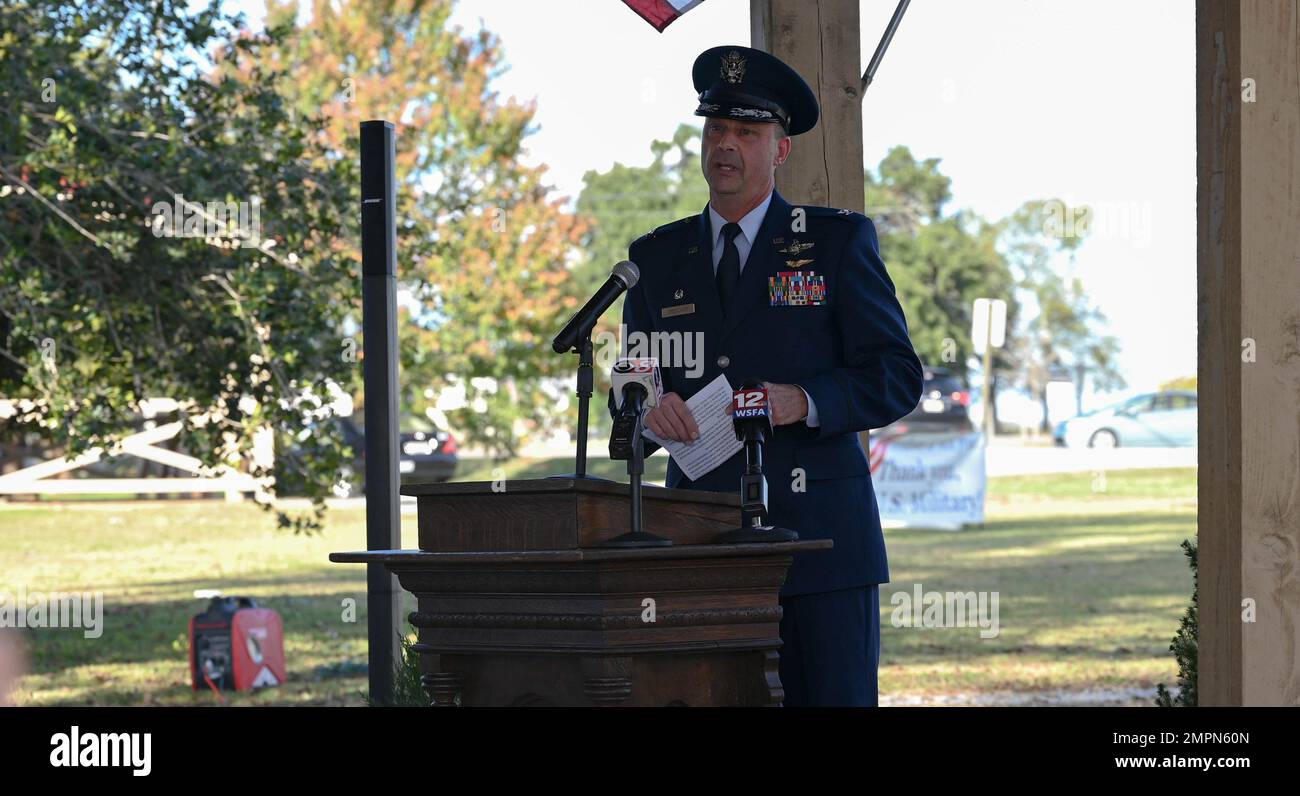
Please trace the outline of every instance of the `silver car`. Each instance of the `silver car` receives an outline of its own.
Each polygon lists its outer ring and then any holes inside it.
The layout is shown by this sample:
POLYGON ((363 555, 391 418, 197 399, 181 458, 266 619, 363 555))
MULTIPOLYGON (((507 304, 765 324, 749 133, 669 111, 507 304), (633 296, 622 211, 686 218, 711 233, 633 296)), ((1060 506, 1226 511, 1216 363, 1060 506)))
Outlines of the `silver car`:
POLYGON ((1183 447, 1197 445, 1197 394, 1178 389, 1140 395, 1123 402, 1061 422, 1055 428, 1054 439, 1057 446, 1111 448, 1122 446, 1133 447, 1183 447))

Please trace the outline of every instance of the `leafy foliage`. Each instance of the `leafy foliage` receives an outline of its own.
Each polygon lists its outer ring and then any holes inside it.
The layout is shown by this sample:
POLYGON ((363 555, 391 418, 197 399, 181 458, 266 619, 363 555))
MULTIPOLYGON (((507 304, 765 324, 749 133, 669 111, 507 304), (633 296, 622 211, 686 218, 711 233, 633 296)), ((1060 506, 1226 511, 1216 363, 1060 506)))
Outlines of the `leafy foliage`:
MULTIPOLYGON (((163 396, 179 399, 190 451, 211 467, 240 458, 260 427, 299 437, 314 413, 330 400, 329 385, 350 389, 355 371, 340 355, 340 325, 357 302, 355 265, 339 254, 335 241, 354 236, 352 188, 357 181, 352 159, 330 158, 319 148, 320 117, 294 118, 276 90, 285 73, 256 65, 259 52, 277 45, 279 34, 234 37, 241 22, 212 7, 195 13, 171 0, 101 0, 73 5, 37 1, 0 7, 0 100, 9 111, 0 120, 0 354, 11 366, 0 375, 0 394, 20 400, 21 413, 7 427, 33 426, 72 452, 107 443, 129 430, 142 399, 163 396), (260 204, 260 236, 240 237, 227 224, 179 238, 160 234, 158 207, 181 206, 177 194, 212 211, 206 202, 260 204), (209 79, 204 51, 229 43, 218 56, 227 64, 247 64, 248 80, 209 79)), ((300 462, 317 499, 335 482, 344 451, 335 440, 308 435, 299 441, 300 462)), ((319 509, 316 516, 279 519, 297 530, 314 528, 319 509)))
POLYGON ((970 336, 973 301, 981 297, 1001 297, 1008 300, 1008 324, 1013 324, 1019 308, 1012 291, 1013 281, 1003 256, 996 250, 1000 228, 967 211, 945 214, 944 207, 950 198, 950 179, 939 171, 939 159, 916 160, 906 146, 896 146, 887 153, 875 173, 866 174, 866 210, 876 223, 882 252, 906 314, 913 346, 924 363, 945 366, 965 380, 969 378, 969 360, 975 355, 970 336))
POLYGON ((548 198, 542 170, 519 165, 533 108, 497 98, 489 83, 502 67, 499 42, 487 31, 471 35, 449 26, 450 0, 316 3, 300 25, 297 2, 271 2, 265 33, 254 34, 216 5, 197 13, 172 0, 95 0, 74 6, 38 0, 0 7, 0 98, 12 112, 0 118, 0 393, 18 401, 22 411, 4 427, 9 438, 36 428, 49 441, 75 453, 137 430, 142 399, 164 396, 180 400, 187 449, 209 466, 234 463, 250 450, 254 431, 269 427, 278 439, 276 473, 303 486, 317 504, 311 516, 279 515, 281 524, 305 531, 318 527, 323 501, 346 470, 350 453, 324 420, 332 400, 359 388, 359 273, 356 147, 360 120, 383 117, 397 122, 400 266, 403 405, 416 413, 432 407, 447 390, 463 390, 463 401, 446 407, 449 422, 468 440, 508 453, 522 434, 554 421, 556 400, 545 390, 549 376, 568 374, 571 364, 540 349, 563 315, 578 306, 569 268, 583 225, 548 198), (259 207, 260 236, 242 236, 225 224, 202 232, 217 206, 244 209, 259 207), (193 230, 178 211, 182 237, 157 222, 163 203, 199 213, 193 230))
POLYGON ((1047 385, 1053 380, 1072 378, 1080 403, 1085 380, 1091 378, 1095 390, 1106 391, 1126 386, 1117 364, 1120 345, 1116 337, 1098 332, 1106 320, 1105 315, 1091 304, 1078 277, 1073 275, 1073 257, 1084 238, 1085 227, 1077 230, 1059 220, 1085 217, 1086 209, 1069 206, 1058 200, 1034 200, 1025 203, 1002 223, 1001 243, 1021 291, 1029 297, 1035 311, 1013 342, 1012 353, 1020 365, 1020 381, 1042 404, 1041 431, 1048 431, 1047 385))
MULTIPOLYGON (((1009 218, 992 223, 968 211, 948 212, 952 186, 936 158, 917 160, 906 146, 895 146, 874 170, 864 173, 867 212, 876 223, 882 252, 906 315, 914 348, 925 363, 945 366, 967 381, 975 353, 970 337, 973 301, 981 297, 1000 297, 1008 301, 1008 345, 993 352, 995 381, 1022 381, 1045 400, 1046 381, 1067 366, 1091 375, 1100 390, 1121 384, 1115 365, 1118 341, 1092 332, 1103 316, 1088 304, 1078 281, 1058 277, 1059 254, 1073 252, 1081 238, 1049 235, 1041 215, 1048 202, 1028 202, 1009 218), (1023 297, 1037 314, 1024 323, 1023 297)), ((585 290, 593 289, 636 237, 662 224, 698 212, 708 202, 708 189, 699 167, 698 129, 682 124, 671 140, 651 142, 652 162, 644 168, 615 164, 608 172, 588 172, 576 208, 593 223, 583 241, 589 259, 581 271, 585 290)))
MULTIPOLYGON (((571 373, 572 363, 545 350, 550 336, 577 306, 581 288, 570 277, 569 268, 584 230, 582 223, 548 196, 543 170, 522 165, 523 142, 529 131, 534 107, 498 97, 490 83, 503 67, 499 40, 485 30, 472 35, 448 24, 453 4, 448 0, 385 0, 378 2, 313 0, 309 19, 299 24, 297 0, 270 0, 267 26, 296 31, 260 54, 261 69, 285 68, 294 78, 281 89, 297 116, 320 113, 328 120, 322 132, 332 158, 351 158, 361 121, 380 117, 395 123, 398 191, 398 281, 410 298, 402 302, 400 326, 402 404, 415 413, 437 405, 445 391, 464 392, 464 400, 442 403, 448 421, 462 437, 502 454, 514 452, 521 433, 549 428, 556 420, 556 398, 546 380, 571 373)), ((359 258, 354 238, 340 244, 343 257, 359 258)))
POLYGON ((653 141, 650 146, 653 161, 647 167, 631 167, 617 163, 606 172, 588 171, 584 176, 584 187, 577 201, 577 212, 594 220, 583 240, 590 266, 584 273, 587 288, 594 290, 608 275, 610 268, 618 261, 626 258, 629 244, 637 238, 666 223, 701 212, 709 200, 708 186, 701 171, 699 151, 700 128, 684 124, 678 127, 671 141, 653 141))
POLYGON ((1195 392, 1197 388, 1198 377, 1194 373, 1193 375, 1180 377, 1164 382, 1159 385, 1159 390, 1189 390, 1195 392))
POLYGON ((1194 707, 1198 705, 1198 580, 1198 545, 1190 540, 1184 540, 1182 546, 1193 574, 1193 590, 1190 604, 1180 622, 1179 629, 1173 639, 1169 648, 1174 654, 1179 667, 1178 682, 1179 690, 1176 696, 1170 693, 1163 683, 1157 685, 1156 704, 1162 707, 1187 706, 1194 707))
POLYGON ((418 653, 414 648, 414 636, 399 634, 401 649, 401 659, 393 663, 393 698, 391 703, 386 703, 373 699, 367 692, 361 695, 362 700, 368 707, 429 707, 431 702, 421 683, 421 672, 418 653))

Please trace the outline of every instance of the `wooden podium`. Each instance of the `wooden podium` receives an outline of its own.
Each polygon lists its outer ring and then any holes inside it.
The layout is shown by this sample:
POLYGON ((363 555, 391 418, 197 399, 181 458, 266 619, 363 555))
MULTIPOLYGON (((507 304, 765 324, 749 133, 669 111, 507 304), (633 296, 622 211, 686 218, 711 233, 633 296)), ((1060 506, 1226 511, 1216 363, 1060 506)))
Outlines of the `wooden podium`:
POLYGON ((599 544, 629 530, 628 484, 590 480, 543 479, 500 483, 482 482, 402 486, 401 493, 418 497, 419 550, 333 553, 329 560, 342 563, 383 563, 419 601, 409 620, 417 629, 423 684, 434 705, 499 706, 670 706, 780 705, 784 697, 778 673, 780 604, 777 597, 794 554, 831 548, 829 539, 767 544, 711 544, 713 537, 739 523, 737 495, 652 487, 644 488, 644 529, 674 541, 672 546, 648 548, 601 548, 599 544))

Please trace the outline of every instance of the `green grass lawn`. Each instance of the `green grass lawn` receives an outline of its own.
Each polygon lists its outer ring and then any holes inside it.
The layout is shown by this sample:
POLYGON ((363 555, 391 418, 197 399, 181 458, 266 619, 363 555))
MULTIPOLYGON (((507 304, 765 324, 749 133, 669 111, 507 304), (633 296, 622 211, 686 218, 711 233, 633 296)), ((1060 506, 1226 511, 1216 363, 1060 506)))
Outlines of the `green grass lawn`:
POLYGON ((1195 469, 1114 471, 1107 474, 1104 493, 1092 491, 1100 485, 1091 473, 991 479, 986 526, 957 533, 907 530, 887 531, 892 582, 881 587, 882 627, 881 693, 930 695, 958 692, 1036 691, 1145 688, 1176 684, 1177 666, 1167 646, 1190 599, 1193 578, 1179 545, 1196 534, 1195 469), (914 628, 893 626, 891 595, 911 591, 916 582, 926 591, 999 591, 1000 634, 995 638, 981 639, 978 628, 914 628))
MULTIPOLYGON (((18 704, 212 704, 216 697, 210 692, 192 692, 189 686, 187 628, 189 618, 206 604, 192 596, 195 589, 218 588, 228 595, 248 595, 282 614, 289 679, 283 688, 226 696, 234 704, 360 704, 359 693, 365 690, 366 635, 364 566, 331 564, 326 558, 331 551, 365 549, 364 510, 331 510, 323 534, 306 538, 277 530, 272 517, 251 504, 230 505, 215 501, 89 506, 43 506, 0 510, 0 590, 14 595, 20 582, 30 591, 102 591, 104 595, 104 633, 99 639, 87 639, 79 629, 46 629, 29 634, 33 671, 17 693, 18 704), (356 599, 356 622, 343 622, 343 600, 356 599)), ((416 546, 414 515, 404 516, 404 546, 416 546)), ((402 613, 415 608, 410 597, 402 613)))
MULTIPOLYGON (((1064 689, 1149 687, 1175 681, 1176 667, 1167 647, 1190 596, 1191 578, 1178 543, 1195 535, 1195 470, 1110 471, 1102 492, 1092 473, 991 479, 986 526, 957 533, 904 530, 887 531, 893 582, 881 587, 882 629, 881 693, 919 696, 1064 689), (1000 636, 982 641, 976 628, 918 629, 892 627, 890 596, 918 583, 927 591, 998 591, 1000 636)), ((233 704, 358 704, 365 685, 365 586, 363 566, 329 564, 327 553, 364 547, 364 511, 332 509, 322 535, 297 538, 276 529, 271 517, 254 506, 215 501, 80 505, 18 504, 0 509, 0 591, 103 591, 105 631, 100 639, 85 639, 79 629, 29 631, 33 670, 15 695, 20 705, 149 704, 187 705, 214 704, 214 694, 189 689, 186 634, 188 619, 205 605, 191 595, 197 588, 218 588, 227 594, 251 596, 281 612, 285 625, 289 680, 282 688, 225 696, 233 704), (343 601, 357 600, 356 622, 343 621, 343 601)), ((511 479, 571 471, 569 460, 471 463, 458 479, 490 479, 496 465, 511 479)), ((592 473, 618 478, 623 463, 593 460, 592 473)), ((414 515, 404 515, 404 547, 415 547, 414 515)), ((662 479, 663 456, 658 463, 647 476, 662 479)), ((407 595, 403 613, 415 606, 407 595)))

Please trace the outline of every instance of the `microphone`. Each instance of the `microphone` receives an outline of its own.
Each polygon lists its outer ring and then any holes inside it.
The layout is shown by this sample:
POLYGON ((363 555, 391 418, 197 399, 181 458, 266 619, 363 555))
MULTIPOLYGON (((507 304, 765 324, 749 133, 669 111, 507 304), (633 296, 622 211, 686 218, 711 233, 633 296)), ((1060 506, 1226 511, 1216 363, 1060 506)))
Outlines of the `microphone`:
POLYGON ((799 539, 797 532, 768 524, 768 487, 762 468, 762 445, 772 433, 771 411, 767 391, 758 380, 746 379, 739 389, 733 390, 732 409, 733 428, 738 439, 744 443, 745 457, 745 469, 741 476, 740 490, 741 522, 739 527, 719 534, 714 540, 718 544, 787 542, 799 539))
POLYGON ((656 406, 663 393, 657 361, 653 358, 623 358, 618 360, 611 370, 612 391, 616 398, 618 410, 611 433, 609 449, 611 458, 631 461, 640 455, 638 445, 642 428, 642 408, 656 406))
POLYGON ((555 353, 564 353, 577 349, 582 342, 591 332, 599 318, 621 294, 636 285, 639 279, 639 271, 636 265, 629 261, 621 261, 614 266, 610 276, 604 284, 566 324, 553 341, 552 346, 555 353))
POLYGON ((627 409, 630 401, 637 404, 636 410, 638 414, 641 408, 651 408, 657 405, 663 393, 662 383, 657 358, 620 358, 611 369, 611 385, 619 410, 627 409))
POLYGON ((732 410, 733 427, 738 441, 764 443, 772 433, 771 414, 767 391, 759 381, 753 379, 744 381, 741 388, 733 391, 732 410))
POLYGON ((741 477, 741 506, 742 518, 741 535, 749 532, 745 525, 757 528, 762 526, 767 514, 768 496, 767 482, 762 472, 762 445, 772 432, 771 418, 767 391, 759 381, 750 379, 744 381, 739 389, 734 390, 731 410, 734 430, 737 440, 742 441, 745 447, 746 467, 741 477))

